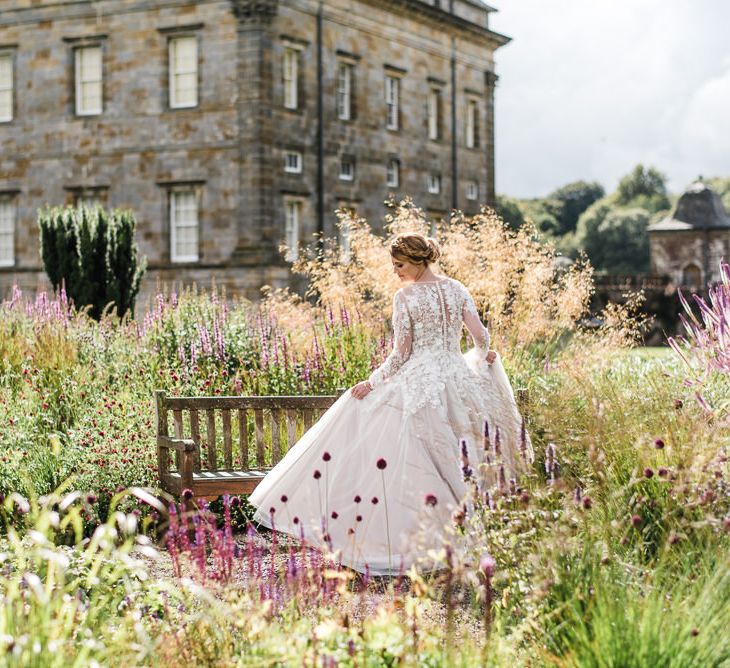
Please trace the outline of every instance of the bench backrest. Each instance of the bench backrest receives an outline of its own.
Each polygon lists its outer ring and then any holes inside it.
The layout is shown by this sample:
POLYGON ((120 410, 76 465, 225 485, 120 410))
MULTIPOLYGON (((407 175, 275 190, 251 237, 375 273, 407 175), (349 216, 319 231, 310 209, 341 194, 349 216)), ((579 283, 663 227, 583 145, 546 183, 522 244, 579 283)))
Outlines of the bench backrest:
POLYGON ((157 435, 192 439, 198 447, 194 454, 194 471, 228 469, 246 471, 273 467, 296 442, 337 399, 339 395, 309 396, 231 396, 209 397, 169 397, 162 391, 155 391, 157 435), (169 421, 172 415, 172 429, 169 421))

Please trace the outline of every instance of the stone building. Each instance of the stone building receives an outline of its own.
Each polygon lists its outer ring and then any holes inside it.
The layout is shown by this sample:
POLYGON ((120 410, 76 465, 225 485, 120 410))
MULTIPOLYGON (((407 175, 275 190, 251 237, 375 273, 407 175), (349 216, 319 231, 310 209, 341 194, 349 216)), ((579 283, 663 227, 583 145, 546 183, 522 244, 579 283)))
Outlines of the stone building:
POLYGON ((651 269, 653 274, 667 276, 674 285, 702 289, 707 283, 720 280, 720 261, 730 259, 730 220, 717 193, 700 180, 694 183, 683 193, 670 216, 648 227, 650 243, 651 269))
POLYGON ((494 52, 509 39, 489 29, 490 8, 477 0, 204 0, 0 0, 0 294, 15 282, 31 290, 43 282, 36 217, 43 205, 99 201, 109 207, 131 208, 137 216, 139 249, 149 259, 144 293, 154 289, 155 281, 226 285, 229 292, 255 296, 262 284, 283 285, 290 281, 289 261, 318 233, 348 241, 335 227, 337 207, 352 207, 375 224, 382 220, 388 195, 410 195, 436 219, 456 208, 472 213, 494 198, 494 52), (284 258, 278 248, 286 242, 294 249, 284 258))

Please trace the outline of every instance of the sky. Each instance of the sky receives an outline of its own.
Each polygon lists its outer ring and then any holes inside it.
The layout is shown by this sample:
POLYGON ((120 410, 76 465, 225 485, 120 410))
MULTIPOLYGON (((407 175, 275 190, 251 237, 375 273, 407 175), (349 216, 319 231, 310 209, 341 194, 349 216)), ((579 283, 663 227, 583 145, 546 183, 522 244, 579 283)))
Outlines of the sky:
POLYGON ((500 10, 490 16, 490 28, 513 38, 511 43, 495 52, 496 70, 500 78, 496 91, 496 176, 498 193, 523 198, 544 196, 557 187, 579 179, 600 182, 609 193, 638 162, 656 167, 666 175, 670 192, 680 192, 698 176, 730 176, 730 0, 490 0, 488 4, 500 10))

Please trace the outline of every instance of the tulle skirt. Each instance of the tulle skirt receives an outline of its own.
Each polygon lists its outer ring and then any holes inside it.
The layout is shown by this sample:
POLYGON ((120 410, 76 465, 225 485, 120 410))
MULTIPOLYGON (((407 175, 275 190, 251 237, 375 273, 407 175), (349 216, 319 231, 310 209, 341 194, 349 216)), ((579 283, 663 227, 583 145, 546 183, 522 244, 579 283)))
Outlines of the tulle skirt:
POLYGON ((364 400, 357 400, 347 391, 290 450, 257 487, 249 500, 256 508, 255 521, 332 552, 340 563, 358 571, 379 575, 400 574, 419 561, 427 569, 428 548, 438 549, 437 536, 424 536, 423 526, 447 522, 466 494, 460 442, 465 439, 471 467, 477 470, 484 458, 484 421, 490 425, 492 439, 498 426, 506 475, 515 475, 534 459, 528 435, 521 433, 521 421, 512 390, 499 358, 488 366, 474 349, 452 361, 461 373, 443 373, 436 400, 412 410, 408 392, 414 391, 405 365, 385 384, 374 389, 364 400), (464 383, 464 370, 473 382, 464 383))

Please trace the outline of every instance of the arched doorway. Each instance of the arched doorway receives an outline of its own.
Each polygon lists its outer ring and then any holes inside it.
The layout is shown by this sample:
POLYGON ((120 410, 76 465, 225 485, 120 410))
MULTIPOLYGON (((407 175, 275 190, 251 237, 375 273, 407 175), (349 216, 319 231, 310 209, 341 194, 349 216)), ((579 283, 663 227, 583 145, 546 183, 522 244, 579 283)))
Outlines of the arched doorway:
POLYGON ((702 280, 702 272, 700 267, 694 263, 690 263, 684 267, 682 275, 682 285, 696 288, 701 286, 702 280))

